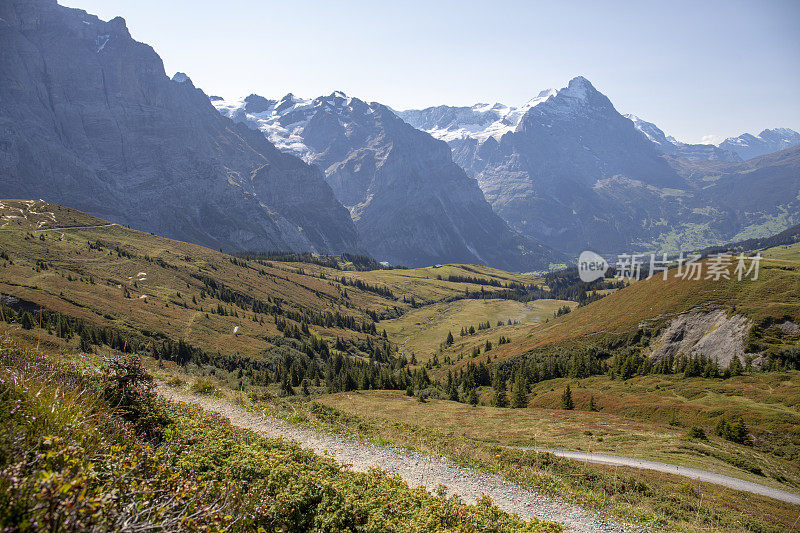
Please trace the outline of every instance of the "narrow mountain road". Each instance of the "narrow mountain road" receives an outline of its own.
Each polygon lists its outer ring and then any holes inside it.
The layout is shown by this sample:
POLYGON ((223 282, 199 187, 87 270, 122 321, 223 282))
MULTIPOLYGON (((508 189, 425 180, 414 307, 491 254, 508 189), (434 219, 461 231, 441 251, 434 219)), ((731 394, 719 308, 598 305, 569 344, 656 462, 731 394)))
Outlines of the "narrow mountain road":
POLYGON ((597 453, 529 447, 508 447, 510 448, 551 453, 558 456, 575 460, 598 464, 622 466, 658 471, 682 476, 697 480, 715 484, 742 491, 750 492, 793 504, 800 505, 800 494, 794 493, 728 476, 689 467, 627 457, 597 453))
POLYGON ((467 503, 474 503, 484 494, 489 496, 494 504, 504 511, 529 519, 533 518, 562 524, 566 531, 592 533, 633 531, 633 528, 606 521, 578 507, 553 497, 545 496, 504 480, 498 476, 463 467, 443 457, 424 454, 395 446, 366 443, 334 434, 297 427, 275 418, 257 414, 218 398, 181 393, 165 386, 159 386, 158 393, 170 400, 196 404, 204 409, 224 415, 235 425, 252 430, 267 436, 293 440, 301 446, 317 453, 330 455, 340 464, 349 466, 356 471, 366 471, 371 468, 378 468, 398 475, 411 486, 423 486, 432 491, 441 484, 446 487, 449 494, 457 494, 467 503))

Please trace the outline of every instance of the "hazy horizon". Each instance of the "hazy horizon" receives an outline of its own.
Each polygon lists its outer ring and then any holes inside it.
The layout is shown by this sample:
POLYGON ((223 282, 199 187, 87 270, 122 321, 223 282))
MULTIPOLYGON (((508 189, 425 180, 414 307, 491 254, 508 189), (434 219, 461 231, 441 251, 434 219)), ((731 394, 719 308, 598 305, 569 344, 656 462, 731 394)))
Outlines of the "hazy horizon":
POLYGON ((151 0, 61 0, 60 4, 80 8, 106 19, 124 16, 134 38, 153 46, 162 58, 169 76, 182 70, 207 94, 233 98, 253 93, 276 99, 290 92, 303 97, 313 97, 339 90, 367 101, 377 101, 399 110, 440 105, 471 105, 479 102, 521 105, 543 89, 564 87, 571 78, 582 74, 607 96, 621 113, 632 113, 661 127, 666 133, 686 142, 717 142, 746 132, 756 134, 766 128, 787 127, 800 131, 800 34, 795 26, 800 17, 800 2, 783 0, 764 3, 712 1, 697 5, 687 2, 637 4, 573 2, 567 9, 561 4, 500 1, 488 12, 484 4, 441 2, 430 5, 416 1, 393 6, 357 1, 342 7, 314 1, 299 10, 290 4, 269 2, 251 6, 242 0, 229 1, 223 9, 207 1, 174 0, 167 5, 151 0))

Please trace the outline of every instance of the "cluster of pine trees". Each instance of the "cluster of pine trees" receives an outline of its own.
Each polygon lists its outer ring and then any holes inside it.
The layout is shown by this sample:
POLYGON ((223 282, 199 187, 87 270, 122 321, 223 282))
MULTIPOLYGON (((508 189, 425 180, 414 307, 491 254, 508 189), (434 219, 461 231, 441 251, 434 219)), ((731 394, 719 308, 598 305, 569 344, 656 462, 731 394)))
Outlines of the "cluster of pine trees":
POLYGON ((437 280, 441 280, 458 283, 464 283, 502 288, 516 291, 521 290, 523 291, 534 286, 532 285, 527 285, 519 282, 509 281, 503 282, 497 279, 491 279, 461 275, 454 275, 452 274, 445 277, 441 275, 437 275, 437 280))
POLYGON ((265 314, 284 317, 300 323, 307 323, 327 328, 348 329, 359 332, 377 335, 377 329, 374 320, 359 320, 352 316, 337 312, 320 312, 308 309, 300 311, 283 307, 285 302, 280 298, 268 296, 266 302, 258 299, 246 293, 232 289, 214 278, 200 274, 191 274, 194 278, 202 282, 204 286, 201 296, 202 300, 208 295, 223 302, 232 304, 245 311, 251 311, 257 314, 265 314))
POLYGON ((110 326, 99 326, 87 320, 58 313, 24 302, 17 302, 15 308, 0 304, 0 319, 8 323, 17 323, 24 329, 41 328, 51 334, 69 341, 77 337, 78 347, 85 352, 92 352, 95 346, 104 346, 121 352, 147 354, 158 360, 172 361, 181 366, 191 365, 228 375, 244 390, 248 386, 266 386, 272 383, 280 383, 282 392, 289 393, 304 383, 324 384, 330 392, 360 389, 387 389, 402 390, 415 383, 419 386, 430 386, 430 379, 423 370, 412 371, 405 358, 397 356, 386 337, 344 340, 338 337, 334 346, 310 333, 308 322, 294 323, 281 317, 275 316, 276 325, 284 335, 267 338, 273 346, 257 358, 234 354, 208 351, 191 345, 182 340, 173 340, 160 333, 145 331, 128 331, 110 326))
POLYGON ((343 276, 337 281, 345 286, 351 286, 366 292, 371 292, 379 295, 385 298, 395 300, 397 299, 392 291, 388 287, 377 285, 372 285, 359 279, 351 279, 343 276))
POLYGON ((269 251, 271 252, 248 252, 236 253, 235 256, 245 260, 251 260, 257 262, 263 266, 270 266, 269 261, 286 262, 291 262, 313 264, 338 270, 344 270, 343 264, 352 264, 351 270, 363 271, 387 269, 394 268, 385 266, 369 256, 345 253, 339 256, 314 254, 306 252, 269 251))
MULTIPOLYGON (((580 379, 596 375, 607 374, 613 379, 626 380, 638 375, 657 374, 677 374, 686 377, 727 378, 740 375, 754 370, 750 360, 743 364, 739 358, 734 358, 726 368, 722 369, 718 363, 701 354, 693 354, 654 361, 642 353, 640 346, 627 346, 613 350, 591 346, 585 349, 570 349, 556 348, 505 361, 490 361, 470 362, 464 368, 448 373, 447 380, 441 386, 445 397, 454 401, 478 404, 478 388, 492 385, 492 404, 501 407, 525 407, 532 385, 544 381, 560 378, 580 379)), ((570 388, 566 388, 560 405, 565 409, 574 409, 570 388)), ((593 397, 589 404, 590 411, 596 408, 593 397)), ((491 342, 485 348, 491 351, 491 342)))

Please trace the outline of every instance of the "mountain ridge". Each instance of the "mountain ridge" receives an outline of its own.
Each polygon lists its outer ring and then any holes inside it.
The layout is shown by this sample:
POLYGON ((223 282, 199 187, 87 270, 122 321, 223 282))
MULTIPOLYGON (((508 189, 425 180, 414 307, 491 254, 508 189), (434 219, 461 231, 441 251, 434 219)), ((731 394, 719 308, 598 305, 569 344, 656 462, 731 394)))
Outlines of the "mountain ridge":
POLYGON ((796 146, 800 144, 800 133, 788 128, 776 128, 772 129, 764 129, 756 136, 749 133, 745 133, 737 137, 728 138, 719 145, 722 148, 736 153, 744 160, 750 159, 796 146))
POLYGON ((477 183, 452 161, 448 145, 404 122, 391 109, 376 102, 368 103, 335 90, 331 95, 301 100, 290 93, 277 101, 253 95, 238 101, 211 100, 221 113, 260 131, 280 148, 320 167, 337 197, 349 210, 368 251, 378 259, 411 266, 451 262, 477 262, 519 271, 538 270, 563 261, 563 257, 513 232, 491 209, 477 183))
MULTIPOLYGON (((711 145, 690 145, 667 136, 660 128, 633 115, 621 115, 607 97, 595 89, 587 79, 579 76, 557 92, 544 91, 545 98, 528 108, 516 124, 508 124, 502 135, 491 135, 492 122, 486 119, 477 128, 474 108, 439 107, 398 112, 413 125, 447 141, 458 164, 477 180, 493 208, 510 226, 537 241, 573 255, 585 249, 611 253, 638 251, 674 251, 700 248, 747 234, 769 234, 798 221, 790 200, 800 192, 791 179, 777 177, 786 173, 787 166, 756 158, 765 169, 751 175, 780 186, 771 197, 760 185, 732 179, 744 172, 745 166, 735 167, 743 160, 735 152, 711 145), (720 191, 720 198, 715 198, 711 191, 720 191), (735 180, 740 191, 733 190, 735 180)), ((800 172, 793 167, 788 174, 800 172)))

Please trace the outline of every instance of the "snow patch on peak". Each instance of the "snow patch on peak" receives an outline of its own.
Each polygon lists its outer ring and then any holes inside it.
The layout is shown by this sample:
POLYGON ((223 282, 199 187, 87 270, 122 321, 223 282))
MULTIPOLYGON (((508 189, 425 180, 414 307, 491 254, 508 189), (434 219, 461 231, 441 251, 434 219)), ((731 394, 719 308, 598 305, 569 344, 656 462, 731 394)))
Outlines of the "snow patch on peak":
POLYGON ((413 126, 426 132, 438 139, 448 142, 461 139, 475 139, 482 143, 491 138, 498 140, 505 134, 516 129, 524 115, 531 109, 546 101, 558 93, 553 88, 538 92, 537 96, 522 105, 517 107, 496 103, 492 104, 480 103, 467 107, 454 107, 444 106, 422 110, 410 110, 397 114, 413 126))
POLYGON ((644 120, 633 114, 624 114, 623 116, 633 122, 635 128, 641 133, 650 141, 658 145, 664 146, 670 144, 677 146, 682 145, 674 137, 668 136, 657 126, 653 123, 644 120))
MULTIPOLYGON (((312 118, 318 111, 323 110, 339 115, 339 120, 342 124, 341 114, 352 112, 351 104, 355 98, 347 97, 343 91, 335 91, 328 96, 322 96, 312 99, 299 98, 291 93, 276 101, 253 95, 245 99, 227 100, 212 100, 211 102, 220 113, 238 122, 243 122, 251 128, 260 130, 280 150, 291 153, 312 164, 315 154, 305 143, 303 133, 312 118)), ((363 113, 370 114, 373 110, 372 106, 365 106, 363 113)))

